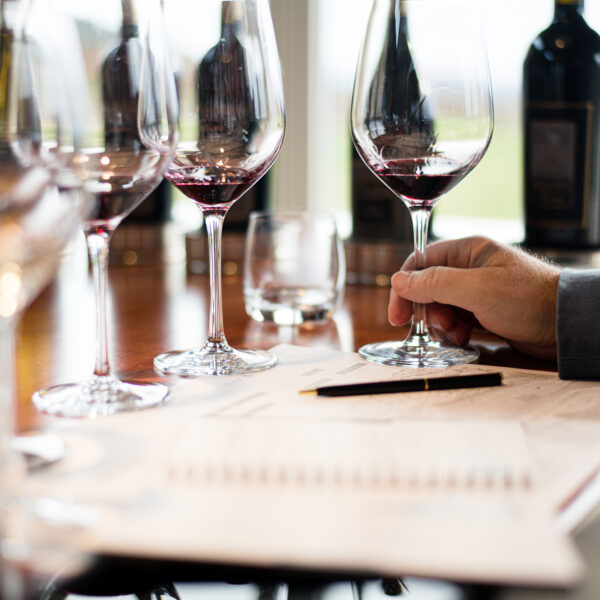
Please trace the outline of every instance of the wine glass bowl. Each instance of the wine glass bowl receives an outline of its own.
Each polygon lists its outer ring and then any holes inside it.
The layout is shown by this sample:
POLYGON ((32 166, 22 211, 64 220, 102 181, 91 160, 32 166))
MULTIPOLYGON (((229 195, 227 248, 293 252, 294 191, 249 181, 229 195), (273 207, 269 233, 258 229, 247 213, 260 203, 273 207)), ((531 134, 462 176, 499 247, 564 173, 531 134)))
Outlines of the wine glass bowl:
MULTIPOLYGON (((53 0, 52 9, 72 22, 83 51, 82 69, 86 76, 84 91, 76 99, 84 124, 81 131, 80 148, 73 173, 82 183, 82 187, 90 203, 90 211, 83 223, 94 283, 96 307, 96 357, 93 375, 85 381, 58 385, 35 392, 33 402, 40 411, 57 416, 78 417, 93 417, 157 406, 168 398, 168 387, 160 383, 141 381, 122 381, 113 374, 110 362, 106 304, 108 255, 111 236, 122 220, 156 188, 173 156, 177 140, 177 94, 163 28, 162 10, 159 0, 107 0, 101 4, 73 3, 68 0, 53 0)), ((37 3, 32 6, 32 15, 39 9, 37 3)))
POLYGON ((229 208, 268 171, 278 154, 284 135, 284 114, 282 79, 270 11, 267 0, 213 0, 192 4, 183 0, 176 0, 165 5, 167 24, 171 18, 176 33, 173 37, 174 53, 179 59, 180 140, 175 157, 165 173, 167 179, 179 190, 194 201, 202 212, 208 236, 211 298, 208 335, 204 346, 189 350, 168 352, 154 358, 154 366, 158 372, 180 376, 221 375, 250 372, 272 367, 278 360, 268 351, 233 349, 225 339, 221 295, 221 236, 223 221, 229 208), (181 14, 186 14, 186 23, 182 25, 181 14))
MULTIPOLYGON (((15 509, 23 515, 41 517, 40 507, 45 501, 24 490, 20 454, 43 455, 51 442, 43 436, 15 436, 13 431, 14 387, 14 330, 22 313, 51 279, 67 245, 79 227, 89 205, 81 191, 81 180, 75 176, 79 154, 79 123, 73 102, 81 73, 76 62, 80 47, 72 42, 61 20, 46 17, 42 25, 37 18, 26 19, 27 2, 5 0, 0 5, 0 477, 2 481, 3 509, 10 513, 15 509)), ((11 529, 3 527, 1 542, 10 547, 11 529)))
MULTIPOLYGON (((493 108, 488 65, 482 28, 474 0, 374 0, 373 6, 355 77, 351 117, 353 140, 359 154, 370 169, 409 209, 413 225, 416 269, 426 268, 426 248, 429 219, 434 206, 478 164, 490 143, 493 129, 493 108)), ((406 340, 368 344, 358 350, 364 359, 385 364, 418 367, 442 367, 476 361, 479 352, 473 348, 461 348, 431 337, 427 327, 425 305, 414 303, 411 329, 406 340)))
MULTIPOLYGON (((52 276, 65 246, 72 237, 89 207, 80 191, 80 181, 70 175, 78 154, 78 126, 67 96, 78 73, 76 67, 65 74, 58 43, 41 34, 39 22, 26 20, 27 9, 21 2, 2 2, 0 14, 0 319, 15 319, 35 297, 52 276)), ((57 21, 54 25, 58 35, 65 32, 57 21)), ((76 55, 77 46, 70 51, 76 55)))

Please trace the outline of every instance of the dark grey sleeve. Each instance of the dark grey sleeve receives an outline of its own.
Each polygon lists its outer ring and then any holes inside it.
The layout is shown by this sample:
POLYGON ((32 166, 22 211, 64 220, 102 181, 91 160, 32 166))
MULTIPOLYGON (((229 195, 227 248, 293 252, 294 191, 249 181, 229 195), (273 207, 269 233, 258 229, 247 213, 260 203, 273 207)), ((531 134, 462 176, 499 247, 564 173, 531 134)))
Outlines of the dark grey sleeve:
POLYGON ((559 376, 563 379, 600 379, 600 270, 582 270, 564 269, 560 275, 557 300, 557 344, 559 376))

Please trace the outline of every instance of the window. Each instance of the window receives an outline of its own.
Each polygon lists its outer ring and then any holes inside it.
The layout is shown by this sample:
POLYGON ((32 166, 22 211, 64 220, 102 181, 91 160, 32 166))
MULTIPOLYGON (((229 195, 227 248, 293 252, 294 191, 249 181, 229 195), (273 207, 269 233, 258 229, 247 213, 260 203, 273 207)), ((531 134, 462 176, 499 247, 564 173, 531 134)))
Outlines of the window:
MULTIPOLYGON (((365 0, 271 0, 284 71, 288 127, 283 150, 274 175, 273 198, 276 206, 336 211, 345 217, 345 233, 349 232, 350 181, 349 114, 354 71, 371 4, 365 0)), ((554 7, 553 0, 480 0, 483 25, 486 31, 495 105, 495 131, 489 150, 479 166, 435 208, 434 231, 440 238, 484 233, 502 241, 519 241, 523 236, 522 213, 522 177, 521 90, 522 66, 528 47, 537 34, 551 23, 554 7)), ((600 5, 588 1, 585 18, 592 27, 600 28, 600 5)))

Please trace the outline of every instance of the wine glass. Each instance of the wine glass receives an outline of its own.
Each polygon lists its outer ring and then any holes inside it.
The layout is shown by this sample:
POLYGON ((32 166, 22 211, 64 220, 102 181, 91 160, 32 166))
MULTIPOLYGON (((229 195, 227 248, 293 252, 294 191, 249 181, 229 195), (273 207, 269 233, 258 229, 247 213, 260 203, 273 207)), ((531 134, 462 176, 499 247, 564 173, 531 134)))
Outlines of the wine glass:
POLYGON ((183 376, 220 375, 252 372, 273 366, 278 360, 270 352, 232 349, 224 336, 221 288, 221 236, 223 221, 228 209, 268 171, 279 152, 284 134, 284 109, 281 73, 268 0, 206 0, 200 3, 190 3, 185 0, 174 0, 166 4, 167 24, 171 15, 176 29, 174 54, 179 57, 180 127, 181 137, 174 160, 166 172, 167 179, 179 190, 196 202, 202 212, 208 236, 210 269, 210 312, 208 337, 203 347, 189 350, 168 352, 155 358, 154 365, 159 372, 183 376))
MULTIPOLYGON (((4 413, 12 411, 14 384, 14 328, 22 313, 53 275, 65 246, 78 228, 85 213, 86 203, 80 189, 80 181, 73 175, 77 170, 79 130, 71 94, 77 87, 79 71, 76 63, 77 47, 68 36, 69 31, 60 20, 52 23, 61 41, 49 40, 43 28, 31 26, 27 18, 27 3, 14 0, 1 0, 0 5, 0 370, 0 410, 4 413), (64 58, 68 53, 71 67, 66 70, 64 58)), ((0 420, 4 440, 12 424, 12 419, 3 416, 0 420)))
MULTIPOLYGON (((22 453, 48 455, 48 445, 55 441, 48 436, 14 436, 14 332, 20 316, 53 275, 67 243, 72 239, 89 207, 81 190, 81 180, 75 175, 79 169, 79 136, 81 132, 74 99, 81 80, 79 48, 68 24, 45 13, 43 21, 26 18, 28 5, 25 1, 0 0, 0 473, 3 516, 0 529, 2 544, 1 558, 11 558, 11 550, 23 549, 23 531, 18 531, 15 539, 6 518, 8 513, 43 519, 51 515, 44 507, 52 504, 53 499, 42 498, 24 487, 22 453)), ((53 548, 55 556, 62 555, 61 543, 53 548)))
POLYGON ((109 360, 106 301, 109 242, 116 227, 160 183, 164 170, 173 156, 177 140, 177 102, 174 76, 169 62, 159 0, 105 0, 101 3, 55 0, 52 4, 54 10, 75 20, 82 45, 87 76, 87 97, 77 99, 86 125, 82 133, 81 175, 85 191, 92 200, 92 211, 83 224, 94 282, 96 305, 96 356, 94 374, 86 381, 59 385, 38 391, 33 396, 33 402, 39 410, 48 414, 71 417, 91 417, 157 406, 167 399, 169 389, 160 383, 120 381, 112 372, 109 360))
MULTIPOLYGON (((357 151, 370 169, 409 209, 413 225, 416 269, 425 268, 427 234, 431 211, 441 197, 460 182, 481 160, 490 142, 493 129, 493 106, 485 43, 476 5, 473 0, 374 0, 355 78, 351 114, 352 134, 357 151)), ((385 364, 418 367, 440 367, 471 362, 478 358, 477 349, 457 347, 431 338, 426 323, 426 305, 414 303, 411 329, 406 339, 368 344, 359 349, 359 355, 368 360, 385 364)))

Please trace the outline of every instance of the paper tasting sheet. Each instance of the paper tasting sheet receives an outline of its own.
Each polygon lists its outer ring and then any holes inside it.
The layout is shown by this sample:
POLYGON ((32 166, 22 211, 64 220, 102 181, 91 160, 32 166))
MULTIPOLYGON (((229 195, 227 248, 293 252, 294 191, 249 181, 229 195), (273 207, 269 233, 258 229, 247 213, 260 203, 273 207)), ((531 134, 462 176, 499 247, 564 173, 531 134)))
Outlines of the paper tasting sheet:
MULTIPOLYGON (((98 507, 101 517, 97 525, 82 533, 80 542, 93 551, 239 564, 349 570, 385 575, 418 575, 466 580, 569 586, 582 575, 582 564, 569 538, 556 524, 557 510, 573 497, 600 464, 600 403, 591 400, 598 393, 590 385, 559 381, 555 374, 502 368, 506 381, 502 387, 331 398, 299 395, 299 390, 327 384, 418 377, 415 370, 370 364, 350 353, 285 345, 274 348, 281 363, 269 371, 239 377, 205 378, 175 382, 171 403, 161 408, 89 422, 58 422, 69 449, 68 459, 31 479, 33 488, 98 507)), ((477 364, 445 369, 442 374, 487 372, 500 369, 477 364)), ((426 371, 431 378, 443 372, 426 371)))

